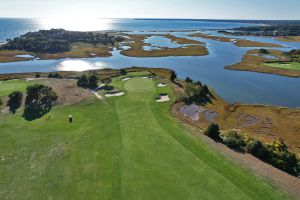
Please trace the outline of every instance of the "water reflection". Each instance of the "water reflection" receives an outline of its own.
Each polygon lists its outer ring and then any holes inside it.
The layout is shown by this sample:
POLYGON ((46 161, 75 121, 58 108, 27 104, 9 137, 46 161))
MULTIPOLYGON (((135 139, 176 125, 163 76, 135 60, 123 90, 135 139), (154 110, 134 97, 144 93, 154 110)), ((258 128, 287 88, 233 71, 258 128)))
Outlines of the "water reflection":
POLYGON ((103 62, 98 61, 96 62, 89 62, 81 60, 64 60, 57 66, 57 70, 60 71, 83 71, 97 69, 102 69, 108 66, 107 65, 107 64, 103 62))
POLYGON ((93 31, 98 30, 100 31, 105 30, 109 30, 113 28, 112 21, 112 19, 100 19, 80 18, 66 18, 64 19, 39 19, 38 21, 42 29, 62 28, 67 30, 76 31, 93 31))

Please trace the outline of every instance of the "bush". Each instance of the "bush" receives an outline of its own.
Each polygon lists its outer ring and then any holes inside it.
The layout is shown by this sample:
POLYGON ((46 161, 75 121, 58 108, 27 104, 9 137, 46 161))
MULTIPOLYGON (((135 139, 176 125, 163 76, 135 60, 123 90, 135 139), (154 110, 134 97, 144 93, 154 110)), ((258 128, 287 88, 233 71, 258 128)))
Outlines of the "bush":
POLYGON ((16 91, 8 95, 9 99, 7 103, 7 104, 9 108, 10 112, 15 113, 16 113, 17 109, 21 107, 22 103, 23 95, 21 92, 17 91, 16 91))
POLYGON ((190 77, 186 77, 186 80, 184 80, 188 83, 193 83, 193 81, 190 77))
POLYGON ((222 139, 220 137, 220 133, 219 126, 216 124, 210 124, 208 128, 207 129, 204 134, 209 137, 213 139, 214 140, 218 140, 222 139))
POLYGON ((200 82, 202 81, 198 81, 194 84, 199 86, 202 87, 203 87, 202 83, 200 82))
POLYGON ((36 74, 35 77, 36 78, 40 78, 41 77, 40 74, 36 74))
POLYGON ((98 87, 98 83, 99 79, 97 75, 94 74, 90 76, 89 79, 89 88, 94 89, 97 87, 98 87))
POLYGON ((110 84, 112 81, 113 80, 109 77, 103 79, 100 81, 106 85, 110 84))
POLYGON ((268 54, 269 53, 267 49, 259 49, 259 53, 264 54, 268 54))
POLYGON ((177 75, 175 71, 173 71, 171 72, 170 81, 173 82, 174 82, 177 77, 177 75))
POLYGON ((287 146, 281 141, 274 141, 274 143, 270 145, 263 145, 260 141, 254 140, 248 143, 246 147, 247 152, 264 161, 269 163, 275 167, 288 173, 292 175, 296 176, 299 174, 300 170, 299 165, 298 166, 299 161, 296 156, 296 155, 292 153, 287 150, 287 146))
POLYGON ((263 144, 260 141, 256 140, 252 140, 254 141, 250 141, 246 146, 246 151, 256 157, 266 162, 271 163, 273 159, 272 150, 267 146, 263 144))
POLYGON ((260 158, 261 156, 261 150, 264 148, 262 143, 260 141, 256 140, 253 140, 249 142, 246 146, 246 151, 251 154, 255 156, 256 157, 260 158))
POLYGON ((295 154, 285 150, 286 151, 276 152, 273 151, 273 157, 272 164, 276 167, 288 173, 293 175, 297 175, 298 173, 298 160, 295 154))
MULTIPOLYGON (((89 77, 85 75, 81 75, 78 79, 77 82, 77 86, 81 87, 86 88, 94 89, 98 87, 98 83, 99 79, 97 75, 94 74, 90 76, 89 77)), ((109 80, 108 78, 107 81, 109 80)))
POLYGON ((58 73, 50 73, 49 75, 48 73, 48 78, 58 78, 58 79, 63 77, 58 73))
POLYGON ((81 87, 86 88, 88 87, 89 83, 88 77, 85 75, 81 75, 78 80, 77 82, 77 86, 81 87))
POLYGON ((120 71, 120 75, 126 75, 127 73, 128 72, 124 69, 121 69, 120 71))
POLYGON ((38 84, 30 86, 27 89, 27 94, 25 102, 25 107, 23 117, 27 120, 31 121, 41 117, 50 111, 53 105, 53 102, 57 100, 58 97, 51 87, 46 86, 38 84))
POLYGON ((225 136, 225 138, 223 140, 224 144, 228 146, 229 148, 238 149, 243 149, 246 145, 245 140, 244 142, 244 137, 236 132, 234 131, 229 131, 225 136))

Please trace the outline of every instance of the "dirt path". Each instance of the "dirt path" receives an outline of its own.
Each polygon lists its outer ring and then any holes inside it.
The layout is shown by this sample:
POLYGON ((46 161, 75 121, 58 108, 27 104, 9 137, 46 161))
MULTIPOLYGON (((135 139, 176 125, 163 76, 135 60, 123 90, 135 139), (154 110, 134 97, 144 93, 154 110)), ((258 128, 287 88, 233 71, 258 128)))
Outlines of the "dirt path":
POLYGON ((92 92, 96 97, 97 98, 100 100, 103 100, 103 98, 99 93, 92 90, 92 92))
POLYGON ((105 99, 98 93, 98 89, 99 90, 106 85, 102 84, 101 85, 96 88, 97 89, 91 90, 92 94, 94 94, 96 97, 97 98, 100 100, 101 100, 105 99))

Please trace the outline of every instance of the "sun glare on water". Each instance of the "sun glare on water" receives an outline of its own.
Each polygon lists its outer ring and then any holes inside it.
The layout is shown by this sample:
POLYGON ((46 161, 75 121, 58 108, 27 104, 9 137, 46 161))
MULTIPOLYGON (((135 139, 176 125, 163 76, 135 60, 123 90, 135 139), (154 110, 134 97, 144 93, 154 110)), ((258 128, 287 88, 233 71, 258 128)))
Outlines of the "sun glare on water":
POLYGON ((102 69, 107 67, 107 64, 103 62, 89 62, 81 60, 65 60, 58 65, 57 70, 60 71, 82 71, 91 70, 102 69))
POLYGON ((54 28, 60 28, 73 31, 98 31, 111 30, 112 28, 112 19, 106 19, 86 18, 70 17, 68 18, 61 18, 45 19, 41 19, 40 18, 39 23, 42 29, 46 29, 46 30, 54 28))

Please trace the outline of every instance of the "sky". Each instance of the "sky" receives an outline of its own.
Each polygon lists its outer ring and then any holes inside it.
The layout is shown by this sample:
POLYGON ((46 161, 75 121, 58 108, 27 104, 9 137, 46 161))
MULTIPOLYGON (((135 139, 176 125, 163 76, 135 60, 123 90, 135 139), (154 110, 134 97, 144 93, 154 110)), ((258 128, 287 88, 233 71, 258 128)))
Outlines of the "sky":
POLYGON ((283 19, 289 19, 300 20, 300 0, 0 0, 0 17, 19 18, 72 18, 76 17, 81 18, 175 18, 198 19, 283 19))

